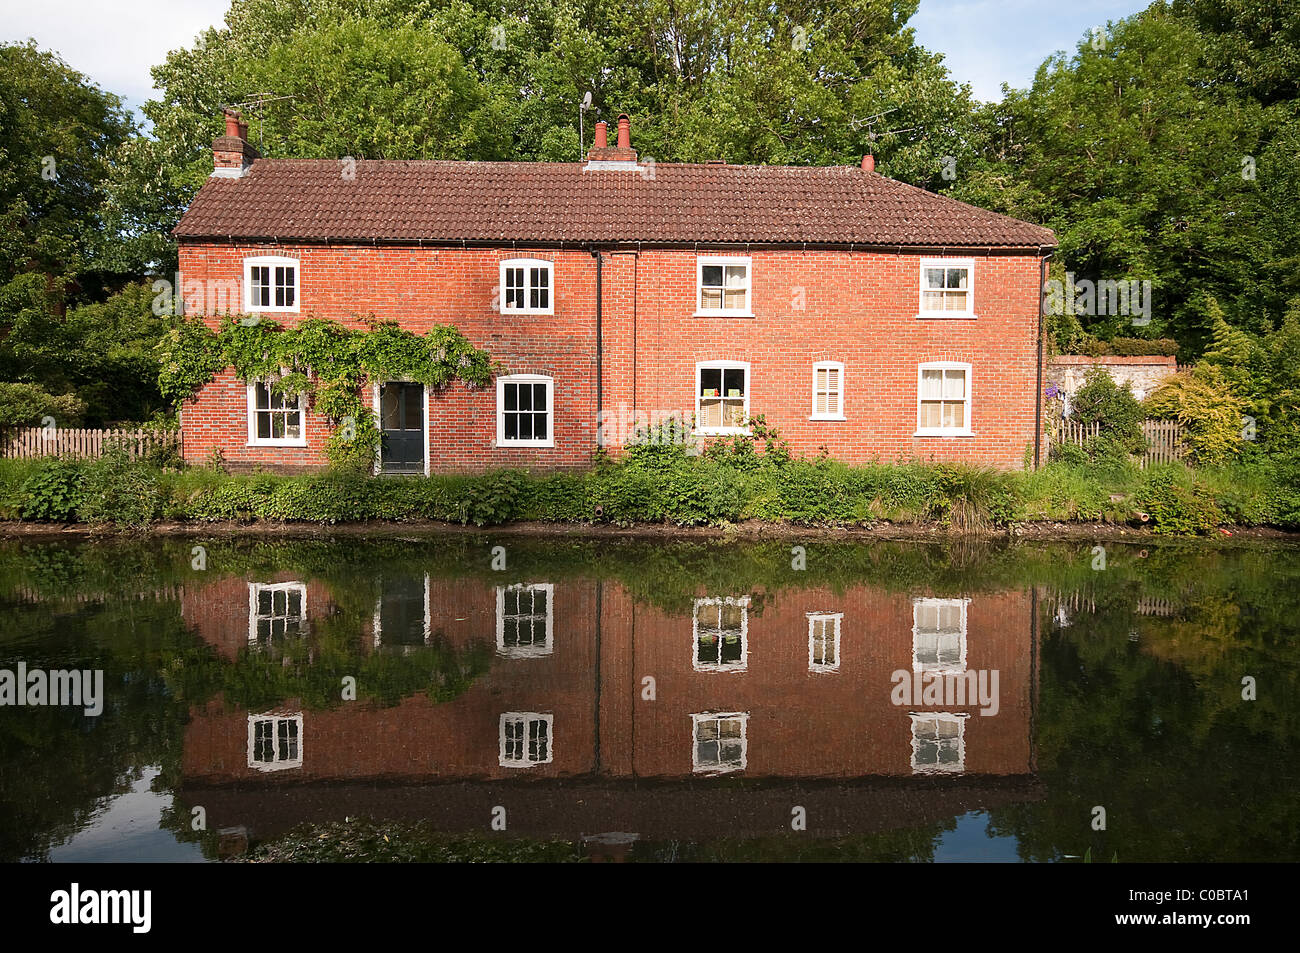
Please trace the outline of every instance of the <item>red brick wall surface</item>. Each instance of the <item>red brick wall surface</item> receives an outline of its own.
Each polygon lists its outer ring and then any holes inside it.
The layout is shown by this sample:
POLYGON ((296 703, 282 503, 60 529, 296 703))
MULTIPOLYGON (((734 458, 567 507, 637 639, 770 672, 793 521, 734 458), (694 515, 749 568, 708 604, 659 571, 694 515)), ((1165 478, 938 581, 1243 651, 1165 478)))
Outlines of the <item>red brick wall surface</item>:
MULTIPOLYGON (((919 254, 756 249, 752 251, 752 317, 695 317, 697 253, 693 248, 603 252, 603 402, 610 424, 677 411, 694 414, 696 361, 748 361, 751 367, 749 408, 779 428, 796 454, 814 455, 822 448, 853 464, 878 459, 956 460, 1018 468, 1033 438, 1039 269, 1035 255, 974 256, 974 319, 919 319, 919 254), (971 363, 971 436, 917 437, 917 363, 941 360, 971 363), (845 421, 811 421, 812 365, 822 359, 845 363, 845 421)), ((475 391, 459 383, 430 398, 430 458, 432 471, 476 471, 495 467, 576 468, 589 464, 596 441, 596 263, 586 250, 182 244, 179 254, 188 314, 205 312, 202 290, 212 282, 238 288, 245 256, 280 254, 300 260, 300 312, 267 316, 287 324, 309 315, 355 324, 364 315, 395 320, 418 334, 437 324, 453 324, 513 372, 541 373, 555 377, 554 448, 496 448, 495 386, 475 391), (500 260, 516 256, 554 260, 554 315, 502 315, 495 309, 500 260)), ((217 446, 233 466, 304 467, 324 465, 328 424, 309 413, 307 448, 248 447, 245 387, 228 372, 205 387, 182 410, 186 459, 200 462, 217 446)))

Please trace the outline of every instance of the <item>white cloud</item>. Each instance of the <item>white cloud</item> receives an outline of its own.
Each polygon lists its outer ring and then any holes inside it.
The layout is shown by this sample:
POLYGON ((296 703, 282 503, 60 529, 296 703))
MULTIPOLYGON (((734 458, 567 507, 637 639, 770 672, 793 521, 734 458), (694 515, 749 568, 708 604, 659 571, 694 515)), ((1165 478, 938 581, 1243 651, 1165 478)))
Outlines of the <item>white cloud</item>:
POLYGON ((163 61, 169 50, 192 45, 197 35, 207 27, 222 25, 230 0, 61 0, 0 0, 0 41, 13 42, 33 38, 40 48, 56 51, 71 67, 85 74, 104 89, 122 96, 133 108, 152 96, 151 67, 163 61))

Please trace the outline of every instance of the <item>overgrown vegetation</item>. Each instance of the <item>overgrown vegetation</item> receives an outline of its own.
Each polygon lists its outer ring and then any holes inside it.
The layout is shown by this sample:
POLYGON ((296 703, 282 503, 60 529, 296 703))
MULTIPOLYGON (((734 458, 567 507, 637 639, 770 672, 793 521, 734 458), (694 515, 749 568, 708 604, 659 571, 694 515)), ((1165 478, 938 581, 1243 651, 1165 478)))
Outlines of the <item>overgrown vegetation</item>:
POLYGON ((165 397, 178 402, 190 397, 222 369, 231 366, 242 380, 268 382, 275 392, 291 397, 305 393, 313 408, 337 426, 325 448, 334 467, 356 471, 369 471, 381 438, 373 411, 362 395, 365 380, 410 380, 440 391, 458 379, 472 387, 486 387, 496 370, 487 352, 474 346, 454 327, 437 325, 421 336, 400 327, 397 323, 368 320, 365 331, 322 319, 308 318, 289 328, 257 316, 241 318, 227 317, 215 332, 199 320, 184 321, 169 332, 158 346, 161 357, 160 388, 165 397))
POLYGON ((293 477, 260 473, 232 475, 212 469, 164 470, 114 453, 94 462, 0 461, 0 518, 144 528, 157 520, 205 522, 291 521, 330 524, 364 521, 438 521, 487 527, 520 520, 626 526, 657 524, 724 527, 750 520, 806 526, 846 526, 888 523, 927 525, 968 533, 1042 520, 1151 524, 1160 533, 1203 533, 1220 524, 1300 527, 1300 466, 1269 460, 1193 470, 1177 464, 1142 470, 1125 461, 1054 463, 1037 472, 1009 472, 952 464, 911 463, 849 466, 827 458, 795 460, 729 442, 694 457, 683 444, 642 443, 621 458, 581 473, 534 473, 513 470, 378 480, 344 468, 293 477))

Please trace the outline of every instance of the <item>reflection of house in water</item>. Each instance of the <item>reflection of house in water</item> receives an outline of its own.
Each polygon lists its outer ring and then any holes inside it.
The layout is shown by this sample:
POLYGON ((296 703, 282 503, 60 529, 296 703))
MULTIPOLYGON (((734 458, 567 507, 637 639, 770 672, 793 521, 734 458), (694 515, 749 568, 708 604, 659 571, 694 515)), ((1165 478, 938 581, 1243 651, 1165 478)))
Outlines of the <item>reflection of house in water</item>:
MULTIPOLYGON (((493 581, 420 577, 383 581, 373 618, 357 622, 360 652, 436 642, 459 650, 479 646, 493 653, 490 670, 452 700, 437 704, 421 693, 386 708, 360 702, 298 712, 294 698, 272 712, 233 711, 219 699, 192 712, 184 743, 182 799, 204 805, 219 825, 245 824, 268 833, 301 822, 359 813, 428 818, 448 829, 485 829, 492 804, 516 805, 511 829, 554 834, 659 828, 668 836, 734 810, 736 823, 782 828, 792 804, 822 801, 852 830, 916 822, 1025 797, 1035 768, 1031 729, 1035 702, 1033 601, 1029 592, 998 592, 950 600, 865 587, 701 594, 677 610, 636 601, 618 584, 587 580, 493 581), (893 674, 944 677, 978 670, 999 672, 997 714, 983 715, 974 696, 959 704, 894 703, 893 674), (772 818, 750 812, 769 801, 772 818)), ((224 580, 185 594, 185 619, 230 659, 266 628, 300 610, 299 631, 333 610, 330 592, 313 580, 267 579, 295 598, 271 601, 229 609, 234 594, 254 591, 246 580, 224 580)))

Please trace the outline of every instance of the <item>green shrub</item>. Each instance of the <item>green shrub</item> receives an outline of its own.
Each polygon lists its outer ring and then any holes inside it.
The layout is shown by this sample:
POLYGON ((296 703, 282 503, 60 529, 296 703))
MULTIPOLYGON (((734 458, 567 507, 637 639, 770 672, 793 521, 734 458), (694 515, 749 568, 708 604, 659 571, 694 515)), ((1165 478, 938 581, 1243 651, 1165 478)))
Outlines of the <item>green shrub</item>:
POLYGON ((164 496, 161 484, 154 470, 146 464, 132 459, 124 449, 112 448, 99 458, 85 465, 82 472, 83 495, 77 511, 82 520, 94 524, 114 523, 124 527, 143 528, 160 518, 164 510, 164 496))
POLYGON ((75 520, 84 497, 82 470, 78 464, 56 458, 41 462, 19 485, 16 502, 22 519, 39 521, 68 522, 75 520))
POLYGON ((1189 535, 1206 533, 1223 522, 1223 514, 1208 487, 1192 478, 1190 472, 1172 467, 1159 467, 1149 470, 1144 484, 1137 493, 1136 500, 1138 507, 1150 516, 1155 533, 1189 535))
POLYGON ((1143 401, 1145 410, 1152 418, 1177 420, 1186 427, 1184 441, 1191 460, 1200 465, 1222 465, 1239 455, 1245 443, 1242 438, 1243 418, 1248 406, 1244 399, 1236 395, 1222 368, 1209 364, 1199 364, 1190 372, 1179 373, 1164 382, 1143 401))
POLYGON ((85 414, 86 406, 84 401, 72 394, 54 395, 37 384, 9 382, 0 382, 0 427, 41 426, 44 417, 52 417, 60 427, 76 426, 85 414))
POLYGON ((1077 390, 1072 399, 1072 419, 1084 424, 1099 424, 1099 435, 1094 444, 1088 448, 1090 459, 1095 459, 1097 455, 1132 454, 1141 453, 1147 444, 1140 428, 1145 413, 1127 385, 1120 387, 1103 367, 1094 366, 1086 373, 1084 385, 1077 390))

